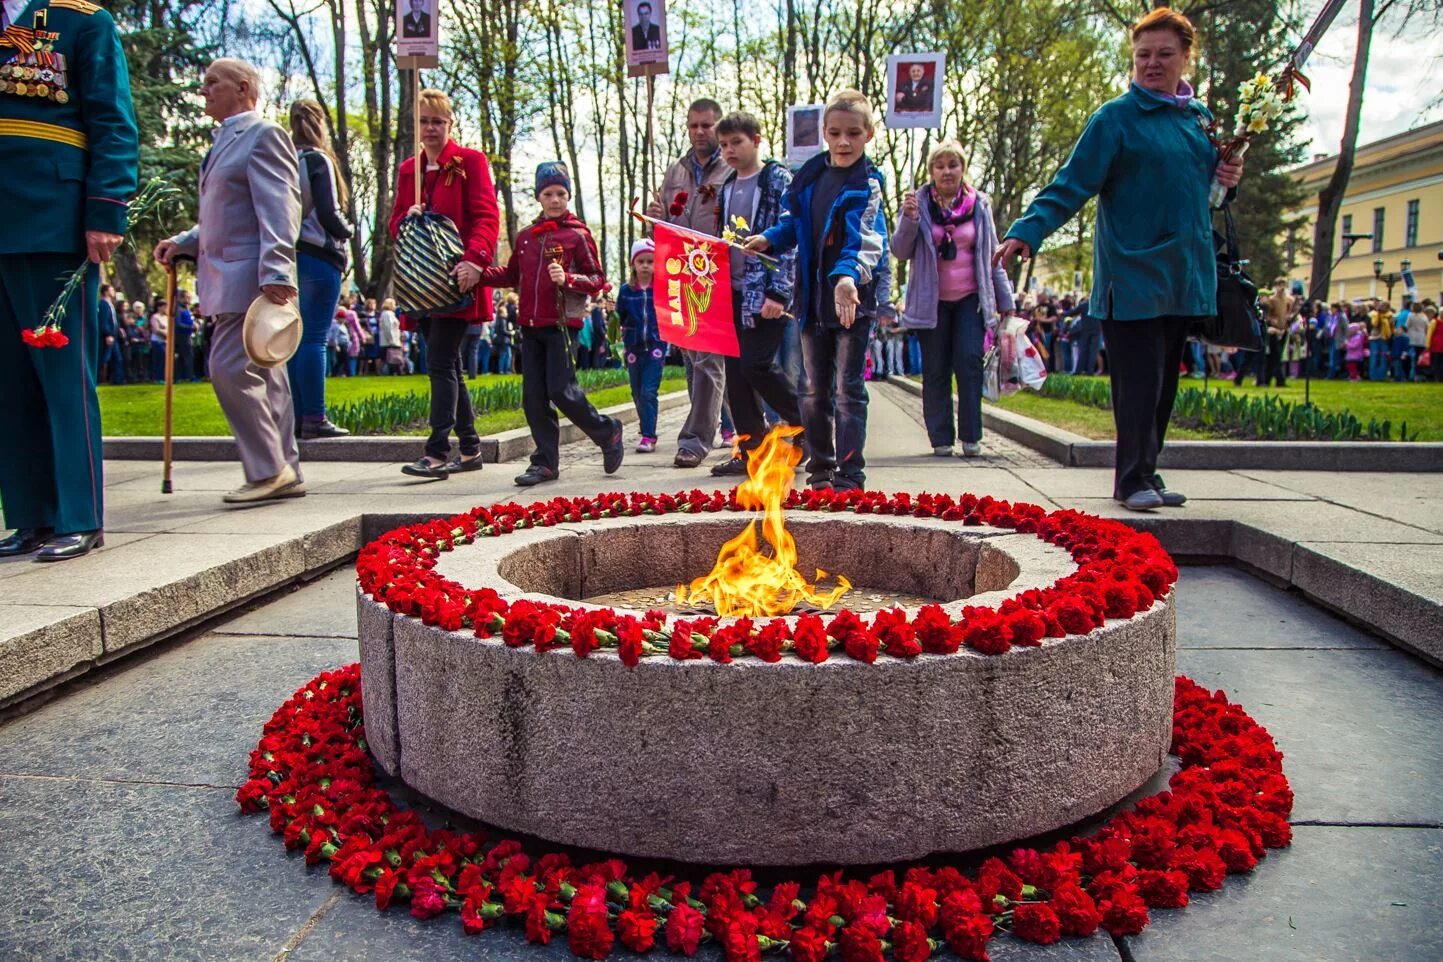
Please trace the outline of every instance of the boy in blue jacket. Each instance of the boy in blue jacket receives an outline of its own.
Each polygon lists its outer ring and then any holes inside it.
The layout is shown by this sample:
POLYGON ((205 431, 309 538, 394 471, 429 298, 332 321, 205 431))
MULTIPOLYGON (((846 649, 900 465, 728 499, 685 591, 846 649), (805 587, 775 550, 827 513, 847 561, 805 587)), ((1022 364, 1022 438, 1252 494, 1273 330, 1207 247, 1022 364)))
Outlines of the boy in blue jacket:
POLYGON ((861 489, 865 482, 863 448, 865 440, 867 395, 863 375, 870 329, 877 312, 877 277, 887 243, 881 209, 882 176, 863 151, 875 135, 871 106, 860 92, 844 89, 824 109, 823 134, 828 150, 804 164, 783 197, 780 222, 747 242, 747 248, 756 252, 797 250, 795 296, 796 312, 802 323, 801 340, 807 382, 800 404, 805 438, 811 452, 808 481, 812 488, 861 489))

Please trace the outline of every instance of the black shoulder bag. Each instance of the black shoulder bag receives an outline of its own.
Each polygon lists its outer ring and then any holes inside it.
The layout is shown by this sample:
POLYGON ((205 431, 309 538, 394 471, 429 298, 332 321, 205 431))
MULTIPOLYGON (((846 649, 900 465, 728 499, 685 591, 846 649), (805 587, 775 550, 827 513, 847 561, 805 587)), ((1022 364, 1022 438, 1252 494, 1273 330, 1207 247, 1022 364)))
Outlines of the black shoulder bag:
POLYGON ((1192 333, 1203 341, 1214 346, 1256 351, 1265 350, 1266 344, 1257 287, 1244 269, 1245 262, 1240 258, 1235 228, 1229 205, 1222 207, 1226 236, 1213 231, 1216 259, 1217 281, 1216 315, 1202 319, 1196 324, 1192 333))

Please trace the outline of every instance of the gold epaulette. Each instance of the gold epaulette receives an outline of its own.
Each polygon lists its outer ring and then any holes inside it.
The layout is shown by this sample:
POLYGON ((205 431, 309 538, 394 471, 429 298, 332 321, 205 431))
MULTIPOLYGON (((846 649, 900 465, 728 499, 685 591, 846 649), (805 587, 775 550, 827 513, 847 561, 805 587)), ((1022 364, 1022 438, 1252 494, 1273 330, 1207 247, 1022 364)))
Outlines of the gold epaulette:
POLYGON ((92 15, 101 9, 98 4, 84 0, 50 0, 48 7, 66 9, 86 15, 92 15))

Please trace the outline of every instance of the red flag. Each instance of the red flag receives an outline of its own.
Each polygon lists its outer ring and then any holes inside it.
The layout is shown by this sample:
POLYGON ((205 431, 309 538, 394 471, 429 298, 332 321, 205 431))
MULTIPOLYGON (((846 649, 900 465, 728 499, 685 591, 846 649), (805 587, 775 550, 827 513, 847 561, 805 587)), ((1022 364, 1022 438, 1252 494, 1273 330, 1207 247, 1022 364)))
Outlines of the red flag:
POLYGON ((661 222, 654 222, 654 301, 662 340, 686 349, 738 357, 739 349, 732 313, 732 294, 729 251, 724 241, 661 222))

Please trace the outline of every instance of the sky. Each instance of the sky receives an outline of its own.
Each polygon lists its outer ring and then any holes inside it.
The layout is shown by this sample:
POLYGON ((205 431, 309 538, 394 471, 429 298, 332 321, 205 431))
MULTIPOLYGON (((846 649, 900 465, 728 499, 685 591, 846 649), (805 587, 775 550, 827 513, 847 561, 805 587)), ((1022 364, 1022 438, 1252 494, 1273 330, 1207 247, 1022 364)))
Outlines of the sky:
MULTIPOLYGON (((1439 60, 1443 44, 1443 30, 1433 27, 1412 26, 1398 36, 1399 18, 1391 13, 1374 31, 1360 122, 1359 147, 1443 118, 1443 102, 1429 108, 1430 102, 1443 100, 1443 60, 1439 60)), ((1303 92, 1298 101, 1308 117, 1303 136, 1311 136, 1310 158, 1315 154, 1337 154, 1341 140, 1357 39, 1357 10, 1345 8, 1325 35, 1303 71, 1313 83, 1311 93, 1303 92)), ((1308 0, 1304 7, 1310 22, 1322 5, 1321 0, 1308 0)))

